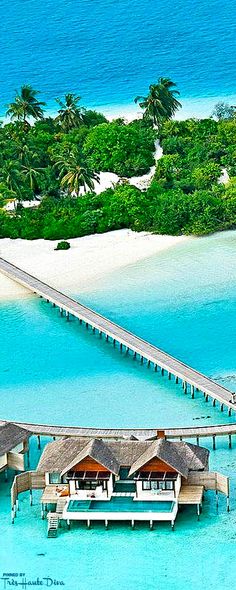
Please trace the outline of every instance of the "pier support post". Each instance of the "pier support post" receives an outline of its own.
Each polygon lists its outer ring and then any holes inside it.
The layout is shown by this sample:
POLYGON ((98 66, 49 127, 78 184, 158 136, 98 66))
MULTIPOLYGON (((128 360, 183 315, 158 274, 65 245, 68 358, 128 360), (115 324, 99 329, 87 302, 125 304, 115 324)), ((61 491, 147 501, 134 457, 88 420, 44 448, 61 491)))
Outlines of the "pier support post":
POLYGON ((143 360, 144 360, 142 355, 140 358, 141 365, 142 363, 143 365, 143 360))
POLYGON ((105 523, 105 528, 108 529, 108 521, 106 518, 105 523))
POLYGON ((157 365, 157 364, 155 364, 154 369, 156 373, 158 368, 157 365))
POLYGON ((161 375, 164 376, 164 370, 165 369, 161 368, 161 375))
POLYGON ((86 322, 86 329, 88 329, 88 322, 86 322))
POLYGON ((196 439, 197 444, 199 447, 199 436, 197 436, 196 439))
POLYGON ((172 531, 174 531, 174 522, 172 519, 171 524, 172 531))
POLYGON ((117 340, 113 339, 113 344, 114 348, 116 345, 116 341, 117 340))
POLYGON ((27 466, 29 469, 30 465, 30 452, 28 448, 27 455, 27 466))
POLYGON ((175 383, 178 384, 179 383, 179 379, 177 375, 175 378, 175 383))
POLYGON ((135 525, 134 520, 131 520, 131 528, 134 530, 135 525))
POLYGON ((195 393, 194 387, 195 386, 191 385, 191 396, 193 400, 194 398, 194 391, 195 393))
POLYGON ((38 445, 37 446, 40 451, 41 448, 41 442, 40 435, 37 435, 38 445))
POLYGON ((149 368, 150 366, 151 361, 149 359, 147 365, 149 368))
POLYGON ((200 519, 200 506, 201 505, 197 504, 197 516, 198 522, 200 519))
POLYGON ((93 327, 93 333, 95 333, 96 329, 97 328, 93 327))
POLYGON ((30 506, 34 505, 33 504, 33 498, 32 489, 30 489, 30 506))
POLYGON ((230 417, 232 413, 232 409, 230 407, 228 410, 228 416, 230 417))
POLYGON ((229 435, 229 439, 228 437, 229 443, 229 447, 231 450, 232 446, 232 437, 230 433, 229 435))
POLYGON ((5 482, 9 481, 8 480, 8 470, 6 469, 4 470, 4 474, 5 482))
MULTIPOLYGON (((107 336, 106 334, 106 340, 108 343, 109 338, 108 334, 107 336)), ((100 332, 101 337, 102 336, 102 332, 100 332)))
POLYGON ((154 521, 150 520, 150 530, 153 530, 153 522, 154 521))
POLYGON ((216 399, 214 397, 213 402, 213 407, 215 407, 216 403, 216 399))
POLYGON ((220 409, 222 413, 224 409, 224 404, 222 403, 220 409))
POLYGON ((88 518, 87 523, 87 527, 89 530, 90 526, 90 521, 88 518))
POLYGON ((123 345, 122 347, 122 343, 120 343, 120 351, 122 351, 123 345))
POLYGON ((137 354, 138 353, 134 352, 133 358, 136 359, 137 354))
POLYGON ((66 313, 66 320, 69 321, 69 317, 70 315, 68 311, 66 313))
POLYGON ((171 380, 171 372, 168 372, 168 379, 171 380))
POLYGON ((227 507, 227 512, 231 511, 230 510, 229 497, 229 496, 228 494, 226 499, 227 507))
POLYGON ((213 450, 217 449, 216 448, 216 437, 214 434, 212 438, 213 440, 213 450))
POLYGON ((205 399, 206 402, 208 402, 209 398, 208 394, 206 394, 205 399))

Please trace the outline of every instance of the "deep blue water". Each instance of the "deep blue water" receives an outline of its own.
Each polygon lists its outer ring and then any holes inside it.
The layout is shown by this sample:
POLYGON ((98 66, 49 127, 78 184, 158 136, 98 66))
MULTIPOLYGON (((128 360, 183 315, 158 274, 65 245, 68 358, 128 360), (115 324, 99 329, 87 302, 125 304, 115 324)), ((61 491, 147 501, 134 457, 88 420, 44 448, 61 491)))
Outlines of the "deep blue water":
POLYGON ((162 75, 169 76, 176 81, 184 99, 204 99, 205 103, 219 97, 236 97, 235 83, 236 59, 236 5, 234 0, 226 2, 220 0, 105 0, 35 0, 0 0, 0 111, 4 113, 4 105, 10 101, 15 90, 23 83, 30 83, 39 90, 51 109, 55 107, 53 99, 67 91, 78 92, 82 95, 84 103, 90 106, 125 105, 132 103, 135 96, 146 91, 148 85, 162 75))

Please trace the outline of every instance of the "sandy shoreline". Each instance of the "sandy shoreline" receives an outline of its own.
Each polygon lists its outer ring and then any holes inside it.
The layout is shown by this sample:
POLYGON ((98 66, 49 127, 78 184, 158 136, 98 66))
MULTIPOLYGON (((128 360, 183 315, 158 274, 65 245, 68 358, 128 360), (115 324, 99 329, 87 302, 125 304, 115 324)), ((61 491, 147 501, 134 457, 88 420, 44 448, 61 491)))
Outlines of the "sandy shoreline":
MULTIPOLYGON (((29 241, 20 239, 12 240, 7 238, 0 240, 0 256, 19 266, 28 272, 49 283, 56 288, 74 294, 94 288, 98 280, 113 271, 146 258, 172 247, 181 242, 188 239, 186 236, 172 236, 154 235, 144 232, 137 233, 127 229, 123 229, 103 234, 97 234, 69 240, 72 247, 67 251, 54 251, 57 242, 42 240, 29 241)), ((0 301, 28 297, 29 292, 0 273, 0 301)))

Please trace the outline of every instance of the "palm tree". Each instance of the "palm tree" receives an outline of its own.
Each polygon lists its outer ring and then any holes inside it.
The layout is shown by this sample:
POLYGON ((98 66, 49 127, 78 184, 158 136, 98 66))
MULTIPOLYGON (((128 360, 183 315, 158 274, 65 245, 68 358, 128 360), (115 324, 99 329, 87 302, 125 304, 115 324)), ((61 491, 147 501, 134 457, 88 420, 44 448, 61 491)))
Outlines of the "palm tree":
POLYGON ((22 182, 22 180, 19 168, 14 160, 6 160, 0 170, 0 182, 4 183, 7 189, 13 193, 18 199, 21 198, 21 194, 20 185, 22 182))
POLYGON ((32 160, 32 151, 31 153, 29 146, 24 142, 26 141, 16 141, 15 143, 14 156, 19 160, 22 165, 27 165, 27 164, 31 158, 32 160))
POLYGON ((8 105, 8 109, 6 115, 10 116, 11 120, 15 120, 23 122, 25 128, 29 126, 29 121, 27 120, 31 118, 37 120, 42 119, 44 112, 42 108, 47 103, 38 101, 37 96, 39 93, 39 91, 33 89, 31 85, 23 85, 20 90, 20 92, 16 91, 15 101, 8 105))
POLYGON ((25 178, 32 192, 35 193, 36 190, 38 186, 38 180, 40 179, 43 168, 37 168, 33 167, 30 163, 25 164, 27 165, 22 165, 21 170, 21 171, 25 178))
POLYGON ((64 101, 57 98, 56 101, 59 104, 60 108, 58 112, 59 113, 55 120, 60 124, 62 130, 67 133, 72 129, 78 127, 84 120, 84 114, 85 110, 78 104, 82 97, 76 95, 72 93, 69 93, 64 96, 64 101))
POLYGON ((59 170, 59 176, 61 187, 67 189, 69 193, 78 196, 83 188, 84 192, 95 190, 94 189, 94 183, 95 181, 99 182, 99 176, 96 172, 92 171, 82 159, 79 153, 71 152, 65 159, 61 156, 59 160, 56 161, 55 165, 59 170))
POLYGON ((175 96, 180 94, 176 88, 176 84, 168 78, 160 77, 157 84, 153 84, 149 86, 149 93, 146 97, 138 96, 135 99, 135 103, 139 103, 140 107, 144 110, 144 117, 151 120, 155 126, 160 127, 161 123, 165 120, 171 119, 175 112, 182 106, 175 96))

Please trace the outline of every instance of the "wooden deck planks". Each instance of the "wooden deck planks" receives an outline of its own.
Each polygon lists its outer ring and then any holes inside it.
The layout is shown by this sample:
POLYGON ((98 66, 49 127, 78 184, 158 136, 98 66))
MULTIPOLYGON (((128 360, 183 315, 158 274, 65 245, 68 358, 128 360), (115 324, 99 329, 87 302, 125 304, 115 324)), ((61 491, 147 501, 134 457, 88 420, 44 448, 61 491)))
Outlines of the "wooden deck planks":
POLYGON ((182 486, 179 495, 178 500, 178 504, 183 505, 199 505, 202 503, 204 490, 204 486, 200 485, 184 485, 186 486, 182 486))

